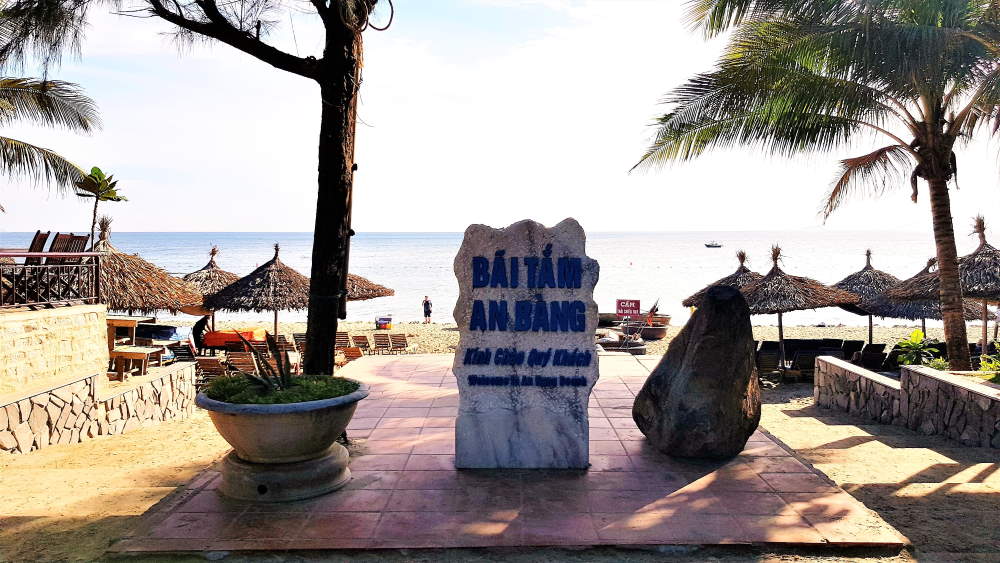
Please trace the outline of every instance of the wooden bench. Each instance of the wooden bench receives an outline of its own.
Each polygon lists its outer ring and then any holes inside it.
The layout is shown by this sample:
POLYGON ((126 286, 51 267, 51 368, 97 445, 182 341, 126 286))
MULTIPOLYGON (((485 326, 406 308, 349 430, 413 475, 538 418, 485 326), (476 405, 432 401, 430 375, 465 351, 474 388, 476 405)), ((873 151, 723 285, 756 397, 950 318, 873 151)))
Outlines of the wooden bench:
POLYGON ((129 363, 129 372, 136 368, 131 365, 138 360, 139 363, 139 375, 147 375, 149 364, 151 360, 155 360, 159 366, 161 363, 161 357, 164 350, 162 347, 149 346, 118 346, 109 352, 110 358, 114 364, 114 369, 118 378, 123 381, 127 378, 125 364, 129 363))

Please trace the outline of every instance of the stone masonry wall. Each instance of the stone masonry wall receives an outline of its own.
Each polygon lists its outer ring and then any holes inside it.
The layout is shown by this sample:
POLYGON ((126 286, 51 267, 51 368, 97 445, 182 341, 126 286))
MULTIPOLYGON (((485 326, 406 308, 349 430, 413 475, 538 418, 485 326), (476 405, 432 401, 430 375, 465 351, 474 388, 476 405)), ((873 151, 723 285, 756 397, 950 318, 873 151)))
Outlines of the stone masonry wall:
POLYGON ((95 374, 105 374, 108 364, 106 310, 103 305, 77 305, 36 311, 0 312, 0 397, 8 397, 39 388, 76 380, 95 374))
POLYGON ((817 358, 814 379, 814 400, 817 405, 827 408, 835 408, 866 419, 886 424, 904 425, 905 416, 903 412, 901 402, 900 383, 892 379, 864 369, 839 359, 830 357, 817 358))
POLYGON ((968 380, 962 376, 944 373, 924 367, 904 367, 901 371, 901 385, 903 392, 903 407, 907 414, 907 427, 927 435, 935 434, 944 435, 969 446, 1000 448, 1000 390, 995 388, 968 380))
POLYGON ((818 406, 836 409, 876 422, 904 426, 927 435, 943 435, 969 446, 1000 448, 1000 389, 972 381, 964 377, 924 367, 912 366, 902 367, 900 381, 884 376, 835 358, 819 357, 816 362, 814 401, 818 406))
POLYGON ((97 377, 105 377, 104 370, 97 376, 92 376, 0 406, 0 452, 13 453, 26 453, 52 445, 82 442, 98 436, 119 434, 166 420, 185 418, 193 413, 195 394, 195 364, 188 362, 165 368, 162 374, 120 392, 98 396, 97 377))

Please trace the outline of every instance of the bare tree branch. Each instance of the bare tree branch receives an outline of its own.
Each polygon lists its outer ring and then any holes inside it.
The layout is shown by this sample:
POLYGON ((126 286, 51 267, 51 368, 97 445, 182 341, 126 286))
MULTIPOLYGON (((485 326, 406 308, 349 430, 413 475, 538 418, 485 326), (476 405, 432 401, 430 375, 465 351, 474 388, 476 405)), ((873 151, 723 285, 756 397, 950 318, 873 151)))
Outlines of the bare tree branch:
POLYGON ((187 30, 216 40, 231 46, 279 69, 302 76, 315 79, 319 77, 317 60, 297 57, 274 47, 233 26, 218 9, 213 0, 201 0, 195 2, 203 11, 208 21, 199 21, 167 9, 161 0, 148 0, 153 13, 167 21, 187 30))

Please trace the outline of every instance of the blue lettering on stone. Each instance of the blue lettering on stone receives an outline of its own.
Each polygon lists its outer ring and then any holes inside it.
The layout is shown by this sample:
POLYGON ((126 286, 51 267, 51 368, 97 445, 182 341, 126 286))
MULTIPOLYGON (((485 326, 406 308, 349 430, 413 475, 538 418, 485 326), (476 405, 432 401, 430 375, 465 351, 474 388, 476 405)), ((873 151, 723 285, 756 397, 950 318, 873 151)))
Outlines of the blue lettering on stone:
POLYGON ((527 283, 527 288, 536 288, 536 279, 539 262, 539 257, 530 256, 523 258, 526 267, 527 283))
POLYGON ((519 272, 518 257, 510 257, 510 288, 517 288, 519 285, 519 272))
POLYGON ((509 320, 509 315, 507 301, 500 301, 490 300, 489 305, 489 330, 494 331, 507 331, 509 320))
POLYGON ((531 330, 535 332, 541 331, 545 332, 549 332, 548 310, 546 304, 547 303, 539 298, 542 296, 538 296, 538 300, 535 302, 531 330))
POLYGON ((582 282, 582 259, 578 257, 560 257, 558 261, 559 279, 558 288, 581 288, 582 282))
POLYGON ((489 269, 489 261, 487 258, 480 256, 472 257, 472 288, 480 288, 485 287, 489 284, 490 278, 489 269))
POLYGON ((505 250, 497 250, 494 257, 491 277, 490 286, 494 288, 499 287, 507 288, 509 284, 508 283, 506 267, 506 262, 504 258, 505 250))
POLYGON ((553 288, 557 287, 553 263, 551 256, 552 252, 552 244, 547 244, 543 252, 543 259, 541 260, 538 278, 536 286, 540 288, 553 288))
POLYGON ((472 310, 469 330, 478 330, 485 331, 488 329, 485 306, 482 300, 474 300, 472 304, 472 310))

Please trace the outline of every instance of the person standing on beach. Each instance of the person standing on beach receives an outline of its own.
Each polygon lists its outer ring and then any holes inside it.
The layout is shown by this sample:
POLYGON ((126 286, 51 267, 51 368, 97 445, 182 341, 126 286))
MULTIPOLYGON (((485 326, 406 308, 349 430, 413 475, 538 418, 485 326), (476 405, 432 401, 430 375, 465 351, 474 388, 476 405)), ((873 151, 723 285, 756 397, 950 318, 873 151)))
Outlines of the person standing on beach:
POLYGON ((428 296, 425 295, 425 297, 422 303, 424 318, 424 324, 427 324, 431 323, 432 303, 428 296))

